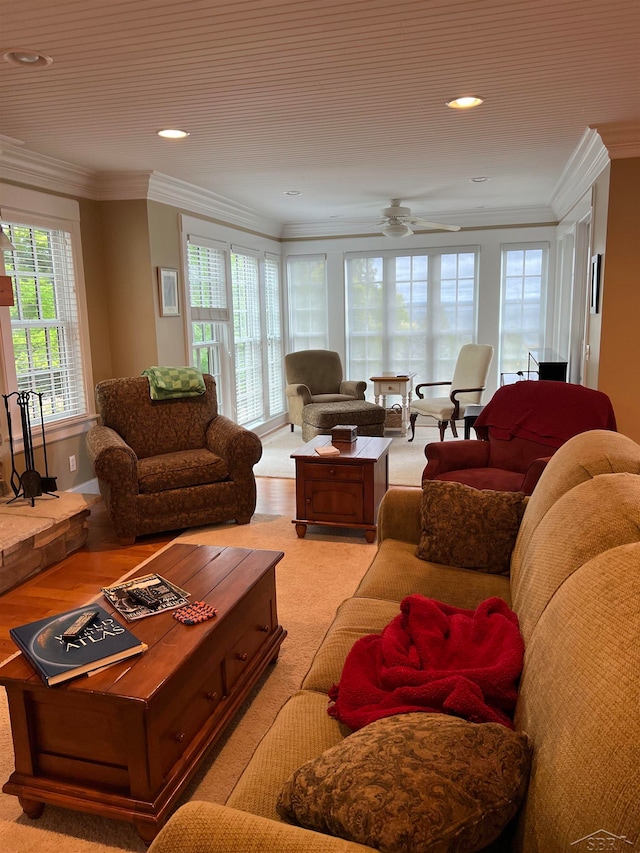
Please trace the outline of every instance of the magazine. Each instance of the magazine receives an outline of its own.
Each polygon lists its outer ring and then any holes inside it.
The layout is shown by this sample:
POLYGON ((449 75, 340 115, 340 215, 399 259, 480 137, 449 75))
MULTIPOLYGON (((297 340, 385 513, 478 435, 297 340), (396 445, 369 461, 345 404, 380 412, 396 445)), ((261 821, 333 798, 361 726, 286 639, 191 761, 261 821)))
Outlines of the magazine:
POLYGON ((109 602, 129 621, 135 621, 164 611, 178 608, 188 603, 190 593, 173 584, 157 574, 149 574, 109 587, 102 588, 102 592, 109 602))
POLYGON ((144 651, 148 648, 111 614, 97 604, 91 604, 83 607, 51 616, 10 629, 10 636, 37 671, 45 683, 50 686, 91 672, 144 651), (85 613, 91 613, 94 619, 73 639, 65 639, 64 633, 72 623, 85 613))

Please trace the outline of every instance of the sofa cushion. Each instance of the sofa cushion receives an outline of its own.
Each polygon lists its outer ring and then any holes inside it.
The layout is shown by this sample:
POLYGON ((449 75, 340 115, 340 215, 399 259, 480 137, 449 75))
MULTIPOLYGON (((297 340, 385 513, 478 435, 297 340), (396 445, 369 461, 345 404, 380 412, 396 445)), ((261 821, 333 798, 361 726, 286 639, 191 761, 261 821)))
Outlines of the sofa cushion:
POLYGON ((451 566, 444 572, 442 564, 432 563, 416 557, 416 543, 387 538, 380 543, 375 559, 359 585, 354 597, 366 597, 391 600, 399 602, 408 595, 417 592, 458 607, 475 608, 482 601, 493 596, 499 597, 511 603, 509 578, 451 566))
POLYGON ((419 558, 437 563, 497 574, 508 574, 511 556, 525 505, 525 495, 521 492, 496 491, 488 489, 479 490, 465 484, 435 480, 423 482, 422 513, 422 534, 416 552, 419 558))
MULTIPOLYGON (((259 741, 248 764, 225 803, 230 807, 281 822, 277 809, 278 798, 285 782, 297 768, 343 741, 349 730, 327 713, 327 695, 311 690, 299 690, 290 697, 277 714, 273 723, 261 739, 255 734, 255 740, 259 741)), ((234 758, 234 762, 241 766, 241 756, 234 758)))
POLYGON ((205 449, 195 449, 162 454, 138 460, 138 478, 140 493, 150 493, 222 481, 229 476, 228 464, 218 456, 205 449))
POLYGON ((436 479, 440 481, 459 482, 477 489, 487 489, 516 492, 522 490, 525 474, 495 467, 486 467, 484 468, 471 468, 448 472, 437 475, 436 479))
POLYGON ((371 723, 297 769, 285 784, 277 805, 282 817, 300 825, 392 853, 439 851, 479 851, 498 837, 514 815, 525 793, 529 772, 530 757, 527 736, 495 723, 474 724, 448 715, 417 712, 388 717, 371 723))

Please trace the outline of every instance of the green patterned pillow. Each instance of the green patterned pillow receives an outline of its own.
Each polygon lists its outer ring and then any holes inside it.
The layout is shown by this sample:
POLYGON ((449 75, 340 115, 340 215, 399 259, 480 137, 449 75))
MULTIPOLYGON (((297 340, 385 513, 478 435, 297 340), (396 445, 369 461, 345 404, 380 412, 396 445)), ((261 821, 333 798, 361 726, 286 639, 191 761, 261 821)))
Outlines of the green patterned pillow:
POLYGON ((422 531, 416 554, 420 558, 431 562, 497 574, 509 574, 510 560, 526 503, 526 496, 521 492, 479 490, 465 484, 446 481, 431 480, 423 482, 423 490, 421 514, 422 531))
POLYGON ((339 744, 295 771, 283 788, 278 801, 279 816, 298 825, 392 853, 434 853, 479 851, 500 836, 523 800, 529 775, 530 751, 526 735, 494 723, 478 724, 447 715, 418 712, 383 718, 349 735, 339 744))

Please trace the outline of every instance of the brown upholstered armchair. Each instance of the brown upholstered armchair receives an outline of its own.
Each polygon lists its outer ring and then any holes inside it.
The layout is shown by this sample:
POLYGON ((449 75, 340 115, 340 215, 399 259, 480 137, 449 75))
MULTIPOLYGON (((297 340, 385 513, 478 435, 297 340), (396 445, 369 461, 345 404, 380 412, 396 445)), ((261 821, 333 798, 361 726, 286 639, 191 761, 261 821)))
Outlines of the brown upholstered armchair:
POLYGON ((339 354, 333 351, 323 350, 308 350, 286 354, 285 359, 285 367, 287 384, 286 392, 291 430, 297 425, 302 426, 302 410, 305 405, 312 403, 331 403, 365 399, 366 381, 357 381, 343 380, 343 370, 339 354))
POLYGON ((255 511, 256 489, 253 467, 261 458, 262 446, 258 436, 218 413, 215 380, 204 374, 206 392, 202 395, 165 400, 151 400, 149 381, 145 376, 105 380, 97 384, 95 391, 97 411, 102 421, 87 433, 87 447, 118 541, 130 545, 138 535, 234 520, 239 524, 248 523, 255 511))

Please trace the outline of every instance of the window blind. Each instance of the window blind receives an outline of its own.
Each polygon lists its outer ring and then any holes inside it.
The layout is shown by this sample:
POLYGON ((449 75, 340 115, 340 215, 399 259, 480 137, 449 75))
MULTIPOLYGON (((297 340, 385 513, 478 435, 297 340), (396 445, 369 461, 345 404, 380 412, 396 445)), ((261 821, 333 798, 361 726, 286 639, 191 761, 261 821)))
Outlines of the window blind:
POLYGON ((233 319, 236 391, 236 421, 244 425, 263 420, 264 416, 261 341, 259 274, 259 261, 255 255, 239 254, 231 251, 231 278, 233 298, 233 319))
POLYGON ((265 255, 264 280, 266 324, 267 356, 267 376, 268 380, 267 399, 268 413, 271 418, 284 410, 283 348, 280 303, 280 259, 276 256, 265 255))
POLYGON ((405 252, 349 253, 346 257, 347 322, 349 346, 347 376, 367 377, 386 371, 416 373, 420 381, 440 381, 451 377, 459 347, 476 339, 478 249, 454 252, 438 250, 405 252))
POLYGON ((212 245, 213 241, 209 241, 209 245, 204 244, 204 238, 197 241, 189 236, 188 251, 188 276, 191 317, 193 321, 229 321, 229 313, 226 279, 225 250, 218 244, 212 245))
POLYGON ((72 234, 66 231, 31 226, 26 224, 3 222, 3 227, 16 250, 5 252, 5 270, 12 278, 15 304, 10 309, 11 332, 18 391, 34 391, 42 394, 43 421, 50 422, 85 414, 87 409, 80 335, 78 304, 72 250, 72 234))
POLYGON ((546 300, 548 253, 548 244, 530 244, 526 246, 503 245, 501 255, 501 322, 500 369, 501 373, 514 374, 527 368, 529 350, 544 347, 545 335, 546 300))
POLYGON ((292 351, 319 348, 326 348, 328 341, 327 337, 328 325, 326 266, 326 254, 300 256, 290 255, 287 259, 287 274, 290 314, 290 338, 292 351))

